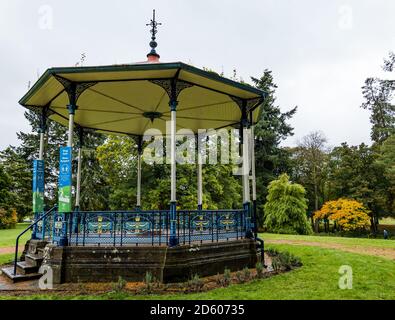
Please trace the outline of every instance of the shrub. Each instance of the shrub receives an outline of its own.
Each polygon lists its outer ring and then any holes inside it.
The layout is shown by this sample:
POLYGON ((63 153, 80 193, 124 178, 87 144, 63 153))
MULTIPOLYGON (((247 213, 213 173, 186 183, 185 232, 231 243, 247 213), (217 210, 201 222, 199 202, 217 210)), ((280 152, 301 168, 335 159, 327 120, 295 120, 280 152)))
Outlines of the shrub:
POLYGON ((223 278, 223 285, 225 286, 229 286, 231 282, 231 271, 229 269, 225 268, 223 278))
POLYGON ((241 271, 237 271, 236 274, 236 278, 238 283, 244 283, 244 277, 242 272, 241 271))
POLYGON ((199 292, 203 289, 204 283, 202 279, 200 278, 198 274, 195 274, 188 282, 188 286, 191 290, 191 291, 195 292, 199 292))
POLYGON ((251 276, 251 272, 250 272, 249 268, 245 267, 242 272, 243 273, 244 281, 246 281, 250 280, 251 276))
POLYGON ((368 230, 370 224, 369 211, 363 205, 363 204, 355 200, 349 199, 345 199, 341 198, 334 201, 329 201, 324 204, 321 209, 315 212, 313 218, 318 222, 324 219, 328 219, 336 223, 339 229, 346 232, 363 231, 368 230))
POLYGON ((276 256, 272 257, 272 267, 275 272, 277 272, 281 271, 282 268, 280 260, 278 257, 279 256, 276 256))
POLYGON ((147 271, 144 278, 145 289, 150 292, 151 291, 153 286, 154 278, 152 274, 152 273, 147 271))
POLYGON ((303 234, 312 234, 312 229, 310 223, 308 222, 306 213, 307 207, 307 200, 305 197, 306 190, 301 185, 290 182, 288 175, 284 174, 277 179, 273 181, 269 184, 267 200, 266 204, 264 206, 264 224, 270 232, 280 233, 303 234))
POLYGON ((275 256, 279 254, 278 250, 274 248, 268 248, 266 251, 266 253, 270 256, 275 256))
POLYGON ((117 282, 112 284, 113 291, 117 292, 115 293, 119 293, 122 292, 125 288, 127 283, 120 275, 117 282))
POLYGON ((218 272, 215 279, 216 280, 216 284, 219 285, 223 285, 223 278, 218 272))
POLYGON ((0 229, 10 229, 15 228, 18 221, 17 217, 17 213, 15 209, 11 209, 7 210, 3 209, 0 208, 0 229))
POLYGON ((256 268, 257 276, 258 278, 262 278, 263 276, 264 267, 262 263, 261 262, 257 262, 256 264, 256 268))
POLYGON ((300 259, 292 254, 286 251, 284 252, 280 252, 274 249, 269 249, 265 252, 271 257, 273 270, 277 272, 280 271, 285 271, 290 270, 295 267, 301 266, 302 264, 300 259))

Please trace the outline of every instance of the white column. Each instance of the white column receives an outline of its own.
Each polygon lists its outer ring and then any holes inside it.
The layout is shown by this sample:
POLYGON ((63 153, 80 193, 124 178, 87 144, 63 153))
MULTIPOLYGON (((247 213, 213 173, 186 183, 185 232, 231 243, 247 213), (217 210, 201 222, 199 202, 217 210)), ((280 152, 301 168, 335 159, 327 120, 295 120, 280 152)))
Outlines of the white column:
POLYGON ((243 131, 243 142, 242 146, 243 164, 242 168, 243 180, 242 179, 243 185, 243 203, 247 203, 250 202, 250 195, 249 178, 249 174, 250 170, 249 165, 249 140, 248 129, 244 128, 243 131))
POLYGON ((171 202, 175 202, 176 200, 176 111, 172 109, 171 114, 171 160, 171 202))
POLYGON ((68 138, 68 142, 67 146, 70 147, 74 146, 73 145, 73 139, 74 121, 74 114, 70 113, 69 116, 69 123, 68 138))
POLYGON ((200 148, 199 144, 200 144, 198 139, 198 157, 197 170, 198 168, 197 176, 198 202, 198 207, 201 208, 202 206, 203 199, 202 180, 202 157, 200 148))
POLYGON ((139 149, 138 153, 137 162, 137 202, 136 204, 138 208, 141 207, 141 153, 139 149))
MULTIPOLYGON (((43 160, 44 148, 44 138, 45 134, 44 132, 40 132, 40 138, 39 155, 38 160, 43 160)), ((43 131, 42 129, 41 131, 43 131)))
POLYGON ((251 136, 250 142, 251 144, 251 163, 252 183, 252 200, 255 201, 256 201, 256 180, 255 161, 255 136, 254 131, 255 125, 252 125, 251 128, 250 136, 251 136))

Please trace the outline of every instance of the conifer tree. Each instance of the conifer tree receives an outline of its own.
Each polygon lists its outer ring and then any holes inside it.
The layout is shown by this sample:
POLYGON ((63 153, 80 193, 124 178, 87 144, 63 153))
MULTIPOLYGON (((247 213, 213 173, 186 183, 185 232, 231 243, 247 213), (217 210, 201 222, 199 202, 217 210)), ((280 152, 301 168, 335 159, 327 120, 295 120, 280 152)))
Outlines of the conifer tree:
POLYGON ((307 207, 307 200, 305 197, 305 190, 302 185, 290 182, 287 174, 282 174, 278 179, 273 181, 269 184, 267 201, 264 207, 264 225, 269 231, 277 233, 300 234, 312 234, 312 229, 310 224, 308 221, 306 213, 307 207))

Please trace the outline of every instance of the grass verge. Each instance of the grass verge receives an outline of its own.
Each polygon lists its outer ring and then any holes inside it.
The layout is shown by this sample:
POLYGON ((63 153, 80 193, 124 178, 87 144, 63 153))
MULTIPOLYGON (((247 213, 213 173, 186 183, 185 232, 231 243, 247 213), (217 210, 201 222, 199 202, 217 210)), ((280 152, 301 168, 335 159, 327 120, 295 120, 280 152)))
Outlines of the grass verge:
POLYGON ((392 260, 365 255, 345 252, 333 249, 325 249, 317 247, 284 245, 284 244, 269 245, 268 248, 275 248, 281 251, 287 251, 301 258, 304 266, 291 272, 282 274, 266 279, 255 280, 246 284, 233 285, 229 287, 216 289, 208 292, 185 295, 181 294, 160 296, 161 295, 143 295, 137 296, 128 294, 127 292, 111 293, 100 295, 67 296, 46 294, 42 295, 34 295, 26 297, 0 297, 0 299, 35 299, 98 300, 109 299, 113 300, 134 299, 158 299, 167 300, 172 299, 187 300, 214 299, 218 300, 229 299, 272 299, 276 300, 293 299, 327 299, 331 300, 354 299, 365 299, 369 300, 384 299, 395 299, 395 264, 392 260), (348 265, 352 267, 353 275, 353 288, 342 290, 338 285, 340 276, 339 269, 343 265, 348 265))

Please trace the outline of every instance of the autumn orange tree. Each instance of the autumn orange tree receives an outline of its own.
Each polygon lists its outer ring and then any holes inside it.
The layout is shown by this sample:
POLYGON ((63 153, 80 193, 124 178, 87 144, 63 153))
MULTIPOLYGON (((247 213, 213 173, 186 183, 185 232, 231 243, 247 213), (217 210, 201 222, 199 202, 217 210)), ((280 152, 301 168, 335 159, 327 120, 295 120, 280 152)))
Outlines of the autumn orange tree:
POLYGON ((341 198, 333 201, 327 201, 322 207, 322 208, 314 213, 314 219, 318 222, 324 220, 334 221, 341 231, 356 231, 367 230, 370 225, 370 219, 369 215, 370 211, 365 208, 362 203, 352 199, 341 198))

